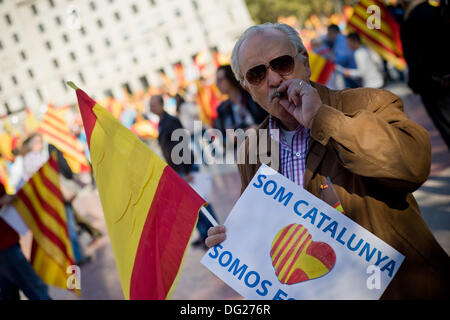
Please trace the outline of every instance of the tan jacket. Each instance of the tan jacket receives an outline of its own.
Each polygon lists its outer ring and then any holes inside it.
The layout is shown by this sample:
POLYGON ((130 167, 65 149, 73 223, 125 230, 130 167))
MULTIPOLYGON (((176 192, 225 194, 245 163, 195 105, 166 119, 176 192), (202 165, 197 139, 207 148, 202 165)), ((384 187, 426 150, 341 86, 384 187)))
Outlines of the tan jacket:
MULTIPOLYGON (((305 189, 324 200, 320 186, 329 177, 348 217, 377 236, 404 255, 405 259, 394 278, 382 296, 383 299, 442 299, 450 297, 449 257, 436 240, 424 221, 412 193, 428 178, 431 160, 430 139, 425 129, 407 118, 404 113, 401 98, 385 90, 364 88, 335 91, 318 84, 311 83, 318 91, 323 103, 317 113, 312 126, 310 148, 307 156, 304 183, 305 189)), ((241 193, 246 188, 261 164, 259 157, 256 164, 249 164, 248 138, 239 149, 239 157, 245 159, 245 164, 238 164, 242 185, 241 193)), ((268 118, 261 124, 260 129, 268 129, 268 118)), ((270 136, 266 135, 268 142, 270 155, 270 136)))

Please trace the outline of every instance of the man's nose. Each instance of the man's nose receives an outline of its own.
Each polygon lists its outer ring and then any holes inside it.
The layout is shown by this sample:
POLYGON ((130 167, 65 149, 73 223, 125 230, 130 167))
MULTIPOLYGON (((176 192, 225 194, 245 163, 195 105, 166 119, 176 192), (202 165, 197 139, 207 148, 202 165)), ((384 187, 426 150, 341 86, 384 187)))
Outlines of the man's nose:
POLYGON ((270 68, 268 68, 268 76, 267 74, 268 79, 268 83, 270 87, 279 87, 283 81, 283 78, 279 74, 275 72, 270 68))

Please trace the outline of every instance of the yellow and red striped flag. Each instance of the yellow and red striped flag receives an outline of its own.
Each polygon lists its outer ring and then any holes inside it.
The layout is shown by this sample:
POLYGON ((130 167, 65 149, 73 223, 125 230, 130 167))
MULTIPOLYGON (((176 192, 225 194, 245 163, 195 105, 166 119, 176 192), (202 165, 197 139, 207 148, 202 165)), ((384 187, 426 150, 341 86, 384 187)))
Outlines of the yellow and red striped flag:
POLYGON ((206 203, 179 175, 150 149, 135 135, 118 121, 104 108, 99 105, 70 81, 69 86, 75 88, 90 151, 95 179, 97 185, 125 299, 169 299, 174 291, 188 244, 197 222, 199 209, 206 203))
POLYGON ((215 84, 207 85, 202 84, 200 80, 195 80, 197 91, 196 98, 196 102, 199 107, 200 120, 206 124, 211 126, 218 115, 217 112, 217 108, 221 102, 220 98, 220 94, 218 89, 215 84))
POLYGON ((391 63, 398 69, 403 70, 406 66, 406 62, 403 57, 402 45, 400 35, 400 26, 380 0, 360 0, 353 8, 353 13, 349 19, 347 25, 347 30, 357 32, 361 37, 362 42, 382 56, 387 61, 391 63), (373 22, 374 15, 374 11, 368 10, 369 6, 376 6, 380 13, 380 21, 379 28, 374 24, 373 28, 368 26, 368 22, 373 22))
POLYGON ((90 172, 90 166, 83 149, 82 145, 72 133, 65 119, 61 115, 61 111, 49 104, 46 112, 43 117, 38 129, 38 132, 42 133, 44 139, 55 146, 60 149, 66 159, 69 166, 74 173, 86 172, 90 172))
POLYGON ((185 73, 183 64, 180 62, 175 64, 174 65, 174 71, 177 82, 178 88, 183 88, 185 85, 185 73))
POLYGON ((67 282, 68 274, 66 273, 69 266, 74 265, 74 254, 68 231, 66 214, 63 197, 60 189, 59 178, 59 172, 56 157, 56 153, 52 153, 49 159, 29 180, 17 193, 18 198, 13 205, 33 234, 33 249, 31 263, 36 272, 45 283, 67 290, 67 282))
POLYGON ((311 71, 311 80, 320 84, 326 84, 334 71, 335 67, 335 64, 329 61, 322 56, 313 52, 309 52, 309 60, 311 71))

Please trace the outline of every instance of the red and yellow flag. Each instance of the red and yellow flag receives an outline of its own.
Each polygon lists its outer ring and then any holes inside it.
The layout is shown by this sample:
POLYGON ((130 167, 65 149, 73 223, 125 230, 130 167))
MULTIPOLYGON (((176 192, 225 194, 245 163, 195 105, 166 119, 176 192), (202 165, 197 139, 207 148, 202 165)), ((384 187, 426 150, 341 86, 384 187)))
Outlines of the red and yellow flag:
POLYGON ((200 80, 195 80, 196 85, 197 89, 196 102, 199 107, 200 111, 200 120, 206 124, 211 126, 213 122, 217 117, 217 108, 221 102, 220 98, 220 94, 218 89, 215 84, 207 85, 203 85, 200 80))
POLYGON ((90 166, 85 154, 82 146, 76 137, 72 134, 66 121, 61 115, 61 111, 49 104, 46 112, 38 129, 38 132, 42 133, 44 139, 55 146, 60 149, 66 159, 69 166, 74 173, 86 172, 90 172, 90 166))
MULTIPOLYGON (((398 69, 403 70, 406 66, 406 62, 403 57, 402 45, 400 35, 400 27, 396 20, 394 19, 380 0, 360 0, 353 8, 353 13, 349 19, 347 25, 348 30, 357 32, 360 36, 364 44, 371 48, 379 54, 386 60, 394 65, 398 69), (380 21, 379 28, 373 23, 373 28, 368 26, 369 22, 374 22, 376 18, 375 11, 369 10, 367 9, 371 6, 375 6, 372 8, 378 8, 380 15, 380 21)), ((349 13, 347 8, 347 10, 347 16, 349 13)))
POLYGON ((33 249, 31 263, 36 272, 45 283, 67 290, 68 267, 75 264, 73 250, 68 231, 65 207, 62 194, 60 190, 59 177, 59 172, 55 153, 53 153, 48 160, 30 179, 17 193, 18 198, 13 205, 33 234, 33 249))
POLYGON ((169 299, 174 291, 189 241, 197 222, 199 210, 205 201, 170 167, 129 130, 122 125, 105 109, 99 105, 84 92, 69 81, 70 87, 75 88, 90 151, 95 179, 97 184, 107 226, 125 299, 169 299))
POLYGON ((335 69, 335 64, 329 61, 322 56, 313 52, 309 52, 309 59, 311 71, 311 75, 310 79, 315 82, 325 85, 328 81, 335 69))
POLYGON ((178 88, 183 88, 185 85, 185 73, 183 64, 180 62, 175 64, 174 65, 174 71, 177 82, 178 88))

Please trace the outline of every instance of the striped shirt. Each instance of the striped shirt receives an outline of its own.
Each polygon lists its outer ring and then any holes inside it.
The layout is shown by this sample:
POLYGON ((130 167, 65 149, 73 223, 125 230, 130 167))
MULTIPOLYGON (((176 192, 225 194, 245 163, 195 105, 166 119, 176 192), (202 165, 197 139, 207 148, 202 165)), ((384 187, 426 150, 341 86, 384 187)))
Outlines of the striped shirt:
POLYGON ((308 152, 310 137, 310 130, 301 125, 293 132, 287 132, 281 129, 276 119, 269 115, 269 130, 271 138, 279 142, 280 150, 280 164, 281 168, 280 173, 295 183, 304 188, 304 177, 306 165, 306 157, 308 152), (289 139, 291 135, 292 139, 289 139))

